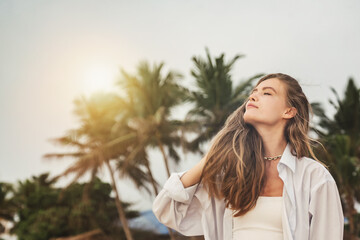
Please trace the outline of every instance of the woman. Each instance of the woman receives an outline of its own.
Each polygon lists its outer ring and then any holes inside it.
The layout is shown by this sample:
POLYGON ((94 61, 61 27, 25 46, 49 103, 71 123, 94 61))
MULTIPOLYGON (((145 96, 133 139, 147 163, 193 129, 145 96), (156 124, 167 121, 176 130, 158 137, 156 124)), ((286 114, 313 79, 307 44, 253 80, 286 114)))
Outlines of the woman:
POLYGON ((191 169, 182 173, 173 173, 167 181, 153 203, 153 210, 159 221, 185 235, 204 235, 205 239, 229 240, 234 239, 259 240, 263 239, 272 240, 288 239, 301 240, 307 239, 316 240, 343 240, 343 213, 336 183, 326 168, 317 160, 312 151, 308 134, 310 105, 299 84, 295 79, 285 74, 278 73, 267 75, 260 79, 247 101, 229 116, 224 126, 214 138, 209 151, 203 159, 191 169), (305 156, 311 155, 314 160, 305 156))

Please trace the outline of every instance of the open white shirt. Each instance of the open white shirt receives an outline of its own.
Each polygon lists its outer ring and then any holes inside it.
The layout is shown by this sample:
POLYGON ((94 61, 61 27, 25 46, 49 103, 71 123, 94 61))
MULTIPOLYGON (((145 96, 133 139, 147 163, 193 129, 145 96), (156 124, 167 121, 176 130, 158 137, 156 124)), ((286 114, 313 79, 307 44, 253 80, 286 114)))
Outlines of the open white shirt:
MULTIPOLYGON (((335 182, 333 178, 326 168, 316 161, 312 159, 304 157, 299 159, 291 154, 290 146, 288 143, 277 166, 279 177, 284 181, 283 194, 283 201, 284 206, 282 215, 283 231, 284 240, 343 240, 344 219, 338 190, 335 182)), ((232 210, 226 208, 224 199, 210 198, 206 190, 201 183, 185 188, 179 178, 186 172, 181 173, 172 173, 153 203, 153 211, 158 220, 167 226, 187 236, 204 235, 206 240, 231 240, 232 236, 232 210)))

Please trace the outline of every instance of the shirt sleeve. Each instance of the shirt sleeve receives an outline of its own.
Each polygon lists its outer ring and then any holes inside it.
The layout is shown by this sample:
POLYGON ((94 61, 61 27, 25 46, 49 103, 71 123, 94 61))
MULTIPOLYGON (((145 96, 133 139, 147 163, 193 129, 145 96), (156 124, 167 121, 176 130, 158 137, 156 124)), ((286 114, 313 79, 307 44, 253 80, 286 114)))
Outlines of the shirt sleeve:
POLYGON ((198 184, 185 188, 179 178, 186 172, 181 173, 175 173, 171 174, 170 178, 166 181, 164 186, 155 199, 153 203, 152 210, 159 221, 165 225, 187 236, 192 236, 203 235, 202 220, 202 211, 203 213, 202 201, 206 201, 204 191, 201 185, 203 184, 198 184))
POLYGON ((326 239, 327 240, 343 240, 344 218, 339 193, 335 182, 332 178, 328 179, 323 183, 314 188, 311 192, 311 197, 309 209, 310 219, 310 240, 326 239))

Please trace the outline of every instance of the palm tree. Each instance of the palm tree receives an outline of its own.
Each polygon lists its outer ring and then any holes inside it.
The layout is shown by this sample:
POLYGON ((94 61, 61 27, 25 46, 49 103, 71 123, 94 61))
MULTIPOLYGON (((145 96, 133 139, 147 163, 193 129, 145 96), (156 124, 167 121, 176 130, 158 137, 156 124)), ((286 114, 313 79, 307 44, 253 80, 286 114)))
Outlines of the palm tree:
MULTIPOLYGON (((113 236, 123 232, 117 229, 117 214, 115 200, 111 195, 112 189, 111 185, 103 182, 99 179, 95 177, 93 186, 89 192, 91 199, 88 203, 81 200, 86 184, 75 183, 65 189, 58 188, 54 186, 54 179, 50 179, 48 174, 42 174, 39 176, 34 176, 23 181, 19 181, 15 188, 13 198, 17 205, 16 214, 16 218, 11 232, 16 235, 19 240, 26 239, 35 239, 40 240, 75 235, 99 228, 103 231, 113 236), (63 196, 59 197, 62 192, 63 196)), ((138 217, 138 212, 127 209, 131 204, 123 203, 127 218, 138 217)))
POLYGON ((40 214, 42 209, 47 209, 54 202, 56 202, 58 191, 52 187, 54 186, 55 180, 49 179, 49 173, 45 173, 38 176, 34 176, 30 179, 26 179, 25 181, 18 181, 17 185, 12 198, 16 206, 16 214, 17 218, 11 230, 11 233, 16 235, 18 239, 24 239, 24 235, 30 235, 28 234, 31 230, 30 225, 37 221, 34 219, 40 214))
POLYGON ((349 232, 354 236, 359 235, 359 224, 356 220, 357 211, 354 206, 354 199, 360 202, 360 120, 360 99, 359 90, 355 84, 354 80, 350 78, 347 85, 344 97, 345 98, 341 99, 335 89, 331 88, 336 97, 336 102, 330 100, 331 105, 335 108, 336 112, 332 119, 328 117, 323 113, 320 114, 321 119, 317 131, 320 137, 321 142, 325 145, 326 151, 322 151, 318 149, 319 154, 326 160, 335 179, 338 184, 340 193, 345 206, 345 215, 349 220, 349 232))
POLYGON ((168 176, 170 176, 169 161, 164 148, 167 148, 169 156, 177 163, 180 158, 174 146, 179 146, 180 142, 179 130, 181 126, 181 121, 173 120, 169 119, 172 108, 182 103, 186 99, 185 94, 186 90, 176 82, 182 77, 177 72, 170 71, 164 76, 162 75, 163 63, 158 65, 156 64, 151 68, 147 62, 141 62, 137 69, 137 76, 130 75, 123 70, 122 77, 118 82, 119 86, 124 88, 124 92, 126 96, 127 102, 126 112, 129 120, 128 124, 132 129, 136 130, 141 147, 138 147, 138 150, 145 148, 148 146, 158 147, 161 151, 168 176))
MULTIPOLYGON (((177 163, 180 159, 175 147, 180 145, 181 141, 179 134, 179 130, 183 122, 170 119, 171 110, 185 100, 185 94, 186 90, 176 82, 182 77, 177 72, 170 71, 164 76, 162 75, 163 63, 155 64, 151 67, 147 62, 141 62, 137 69, 137 74, 133 76, 122 70, 122 76, 118 83, 123 90, 127 104, 125 114, 128 120, 128 126, 134 130, 137 134, 137 142, 134 143, 127 161, 142 162, 146 167, 155 195, 158 195, 158 185, 153 176, 151 169, 147 151, 149 147, 158 147, 161 152, 168 177, 170 176, 169 160, 165 151, 167 147, 169 156, 177 163)), ((169 228, 170 239, 175 239, 170 228, 169 228)))
MULTIPOLYGON (((127 223, 123 207, 120 200, 119 192, 116 185, 114 169, 109 162, 116 159, 120 163, 124 161, 123 156, 128 155, 128 148, 132 139, 136 137, 126 126, 119 127, 119 124, 115 127, 118 110, 122 108, 121 100, 116 94, 99 94, 93 96, 88 100, 83 97, 75 101, 75 113, 80 119, 80 127, 69 131, 65 136, 53 140, 53 141, 64 146, 74 147, 76 151, 68 153, 52 153, 44 155, 45 158, 57 158, 72 157, 76 161, 61 174, 57 177, 61 177, 72 173, 76 174, 72 182, 76 181, 87 173, 91 173, 90 184, 94 178, 102 167, 106 166, 110 175, 113 190, 116 196, 115 199, 118 212, 127 239, 132 240, 133 238, 127 223)), ((145 184, 148 180, 147 176, 138 166, 128 163, 123 168, 123 174, 127 174, 138 186, 147 189, 145 184)))
POLYGON ((13 222, 14 220, 14 216, 17 208, 13 198, 12 196, 13 194, 13 188, 11 184, 3 182, 0 182, 0 235, 4 233, 6 230, 5 226, 3 226, 3 223, 9 222, 13 222))
POLYGON ((356 220, 357 212, 355 208, 355 199, 360 200, 356 196, 360 191, 360 176, 359 159, 351 154, 351 139, 348 135, 342 134, 335 134, 323 138, 327 151, 323 155, 329 164, 330 170, 335 179, 338 184, 340 193, 343 198, 343 202, 345 202, 345 215, 349 220, 349 230, 352 235, 357 236, 358 234, 358 224, 356 220))
POLYGON ((199 145, 203 142, 207 141, 213 137, 220 129, 224 124, 227 117, 247 99, 249 90, 252 88, 252 82, 265 74, 257 74, 243 81, 234 88, 231 73, 234 63, 240 58, 244 57, 244 55, 237 55, 228 62, 225 62, 224 56, 226 55, 222 54, 213 61, 208 49, 206 47, 206 59, 199 57, 193 57, 194 67, 191 71, 192 76, 195 78, 197 90, 189 92, 189 100, 194 103, 194 107, 187 114, 185 122, 189 126, 188 130, 194 131, 195 130, 197 134, 196 138, 187 145, 187 149, 194 152, 201 151, 199 145))

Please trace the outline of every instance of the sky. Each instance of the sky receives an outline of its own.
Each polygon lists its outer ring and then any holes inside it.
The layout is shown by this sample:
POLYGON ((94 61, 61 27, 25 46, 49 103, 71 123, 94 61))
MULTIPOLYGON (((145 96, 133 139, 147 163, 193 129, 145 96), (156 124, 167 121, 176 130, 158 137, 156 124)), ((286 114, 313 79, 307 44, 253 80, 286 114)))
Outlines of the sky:
MULTIPOLYGON (((0 162, 0 181, 15 182, 45 172, 55 175, 70 165, 71 159, 60 161, 47 161, 42 158, 45 153, 66 151, 66 149, 51 144, 48 140, 63 135, 68 130, 76 127, 78 123, 73 113, 74 99, 83 95, 87 96, 97 91, 118 91, 113 82, 119 74, 119 68, 133 74, 140 61, 146 60, 152 63, 165 62, 165 71, 174 70, 184 74, 183 83, 191 87, 194 80, 190 74, 192 56, 205 56, 205 47, 208 47, 213 57, 223 53, 228 61, 238 54, 246 55, 234 64, 232 74, 235 84, 258 73, 283 72, 299 80, 310 102, 322 102, 329 114, 334 112, 327 100, 334 97, 329 87, 334 87, 341 95, 350 76, 360 87, 360 0, 306 0, 302 1, 272 0, 243 1, 187 0, 126 1, 120 0, 64 0, 60 1, 36 0, 0 0, 0 162)), ((142 210, 150 209, 153 197, 133 190, 133 184, 125 179, 118 182, 119 188, 126 193, 122 200, 135 202, 134 208, 142 210)), ((167 179, 160 154, 152 150, 151 155, 153 171, 161 185, 167 179)), ((188 169, 202 158, 198 155, 186 155, 179 166, 171 165, 171 171, 176 172, 188 169)), ((182 119, 186 111, 182 107, 174 117, 182 119)), ((108 177, 104 170, 101 176, 105 181, 108 177)))

